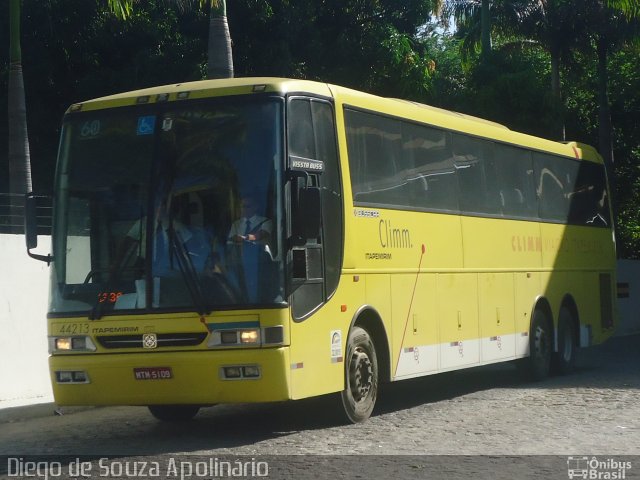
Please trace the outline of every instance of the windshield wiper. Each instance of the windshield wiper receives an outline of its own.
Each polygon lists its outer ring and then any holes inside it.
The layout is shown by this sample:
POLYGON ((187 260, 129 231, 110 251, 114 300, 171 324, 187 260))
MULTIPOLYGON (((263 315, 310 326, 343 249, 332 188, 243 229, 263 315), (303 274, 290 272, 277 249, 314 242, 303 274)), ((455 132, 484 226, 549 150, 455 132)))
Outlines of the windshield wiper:
POLYGON ((192 261, 178 232, 174 229, 172 223, 168 230, 170 252, 174 254, 177 260, 178 267, 182 275, 190 295, 199 315, 208 315, 211 311, 205 302, 197 272, 194 267, 192 261))
MULTIPOLYGON (((140 239, 136 240, 129 237, 125 237, 124 244, 120 249, 121 253, 116 258, 112 267, 109 268, 107 280, 105 286, 105 292, 111 292, 112 288, 121 277, 122 273, 129 270, 135 271, 136 267, 125 267, 130 263, 141 243, 140 239)), ((99 295, 91 310, 89 317, 90 320, 98 320, 102 318, 105 303, 104 298, 99 295)), ((85 285, 91 278, 93 271, 90 271, 85 280, 85 285)))

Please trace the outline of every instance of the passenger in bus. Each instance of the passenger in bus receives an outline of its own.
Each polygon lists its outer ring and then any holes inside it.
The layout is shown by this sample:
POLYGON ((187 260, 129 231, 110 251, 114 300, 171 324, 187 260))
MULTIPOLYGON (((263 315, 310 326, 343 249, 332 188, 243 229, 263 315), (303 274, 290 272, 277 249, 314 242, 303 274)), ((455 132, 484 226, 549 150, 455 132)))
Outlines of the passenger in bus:
POLYGON ((181 275, 177 255, 184 253, 191 267, 197 273, 202 273, 207 269, 215 268, 211 262, 211 251, 212 237, 210 233, 201 226, 192 224, 190 220, 191 212, 191 205, 188 195, 183 195, 172 198, 170 207, 171 215, 166 215, 162 211, 158 217, 154 240, 152 268, 153 276, 160 276, 181 275))
MULTIPOLYGON (((213 239, 211 234, 204 227, 193 224, 188 220, 191 206, 187 195, 173 197, 168 202, 168 207, 163 203, 157 207, 154 221, 155 225, 152 249, 153 253, 152 266, 153 276, 171 276, 179 275, 180 271, 173 246, 177 242, 185 252, 194 270, 198 273, 203 273, 221 271, 218 262, 219 258, 213 255, 212 249, 213 239)), ((121 244, 111 266, 112 274, 120 274, 122 270, 130 270, 134 264, 138 272, 135 276, 140 279, 143 275, 143 267, 146 256, 146 228, 147 216, 134 222, 121 244)))

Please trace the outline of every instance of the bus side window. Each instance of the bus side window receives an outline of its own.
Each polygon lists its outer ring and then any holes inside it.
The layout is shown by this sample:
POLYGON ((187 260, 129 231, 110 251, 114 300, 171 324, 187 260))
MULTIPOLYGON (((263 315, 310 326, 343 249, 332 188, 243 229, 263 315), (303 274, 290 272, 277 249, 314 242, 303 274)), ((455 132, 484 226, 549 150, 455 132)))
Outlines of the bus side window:
POLYGON ((538 213, 537 204, 533 182, 533 166, 530 152, 522 149, 496 143, 494 152, 497 185, 500 195, 502 214, 506 216, 513 216, 527 218, 536 218, 538 213))
POLYGON ((403 190, 405 182, 401 169, 400 128, 400 122, 396 120, 362 112, 346 109, 345 114, 345 120, 347 124, 347 138, 352 186, 356 202, 372 203, 387 205, 406 205, 406 194, 403 190))
POLYGON ((404 123, 402 132, 403 138, 403 157, 406 163, 411 163, 411 169, 406 172, 407 182, 410 186, 411 198, 411 206, 420 208, 453 211, 458 211, 458 193, 451 143, 451 133, 424 125, 404 123))
POLYGON ((569 223, 577 225, 583 225, 606 226, 610 225, 610 218, 608 200, 605 184, 604 166, 582 161, 579 165, 579 169, 576 176, 576 181, 573 190, 569 196, 569 223))
POLYGON ((461 212, 468 212, 494 214, 499 213, 499 206, 487 174, 488 165, 493 169, 492 158, 488 158, 492 155, 491 143, 485 140, 460 134, 453 134, 453 142, 454 158, 460 193, 459 199, 461 212))
POLYGON ((288 141, 289 155, 305 158, 316 158, 316 153, 314 135, 311 112, 311 103, 305 99, 294 99, 289 104, 288 141))
POLYGON ((571 160, 562 159, 551 155, 539 153, 533 153, 534 163, 536 187, 536 192, 539 204, 539 217, 544 220, 560 221, 564 222, 567 220, 569 212, 569 204, 568 199, 573 187, 573 183, 572 178, 576 178, 570 170, 569 165, 574 163, 577 168, 578 162, 571 160))

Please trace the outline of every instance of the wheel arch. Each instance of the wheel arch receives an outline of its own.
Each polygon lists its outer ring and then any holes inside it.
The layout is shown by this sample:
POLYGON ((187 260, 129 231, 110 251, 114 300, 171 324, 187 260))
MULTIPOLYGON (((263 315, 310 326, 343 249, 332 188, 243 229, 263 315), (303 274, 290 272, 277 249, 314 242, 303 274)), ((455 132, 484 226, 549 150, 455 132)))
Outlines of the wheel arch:
POLYGON ((533 307, 531 311, 529 332, 531 329, 535 311, 540 310, 544 312, 547 317, 547 319, 550 332, 553 337, 552 340, 555 349, 555 342, 556 334, 554 324, 555 326, 554 318, 551 306, 547 298, 539 295, 534 303, 533 307))
MULTIPOLYGON (((571 316, 571 322, 573 327, 573 341, 575 346, 580 346, 580 326, 579 313, 577 305, 573 296, 568 293, 563 298, 558 315, 558 323, 560 318, 560 312, 564 307, 568 310, 571 316)), ((557 350, 557 344, 556 346, 556 352, 557 350)))
POLYGON ((391 379, 391 371, 389 345, 388 337, 381 316, 375 308, 366 304, 354 314, 349 327, 349 333, 354 326, 358 326, 365 329, 371 336, 376 352, 378 364, 379 378, 380 382, 389 382, 391 379))

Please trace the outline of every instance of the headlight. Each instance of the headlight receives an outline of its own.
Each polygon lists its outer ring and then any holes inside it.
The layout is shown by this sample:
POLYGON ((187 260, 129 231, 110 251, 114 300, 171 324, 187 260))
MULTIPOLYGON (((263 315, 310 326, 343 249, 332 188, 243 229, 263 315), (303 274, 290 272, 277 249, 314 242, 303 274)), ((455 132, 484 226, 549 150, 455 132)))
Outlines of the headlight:
POLYGON ((271 346, 282 345, 284 341, 284 329, 282 325, 260 328, 243 328, 221 329, 214 329, 211 334, 208 343, 208 347, 234 347, 271 346))
POLYGON ((57 350, 71 350, 72 348, 72 339, 69 337, 65 337, 63 338, 55 338, 54 341, 54 349, 57 350))
POLYGON ((70 337, 49 337, 49 353, 76 351, 96 351, 96 347, 91 338, 87 336, 74 336, 70 337))
POLYGON ((256 344, 260 342, 260 331, 257 329, 253 329, 251 330, 246 330, 240 331, 240 342, 243 344, 256 344))

